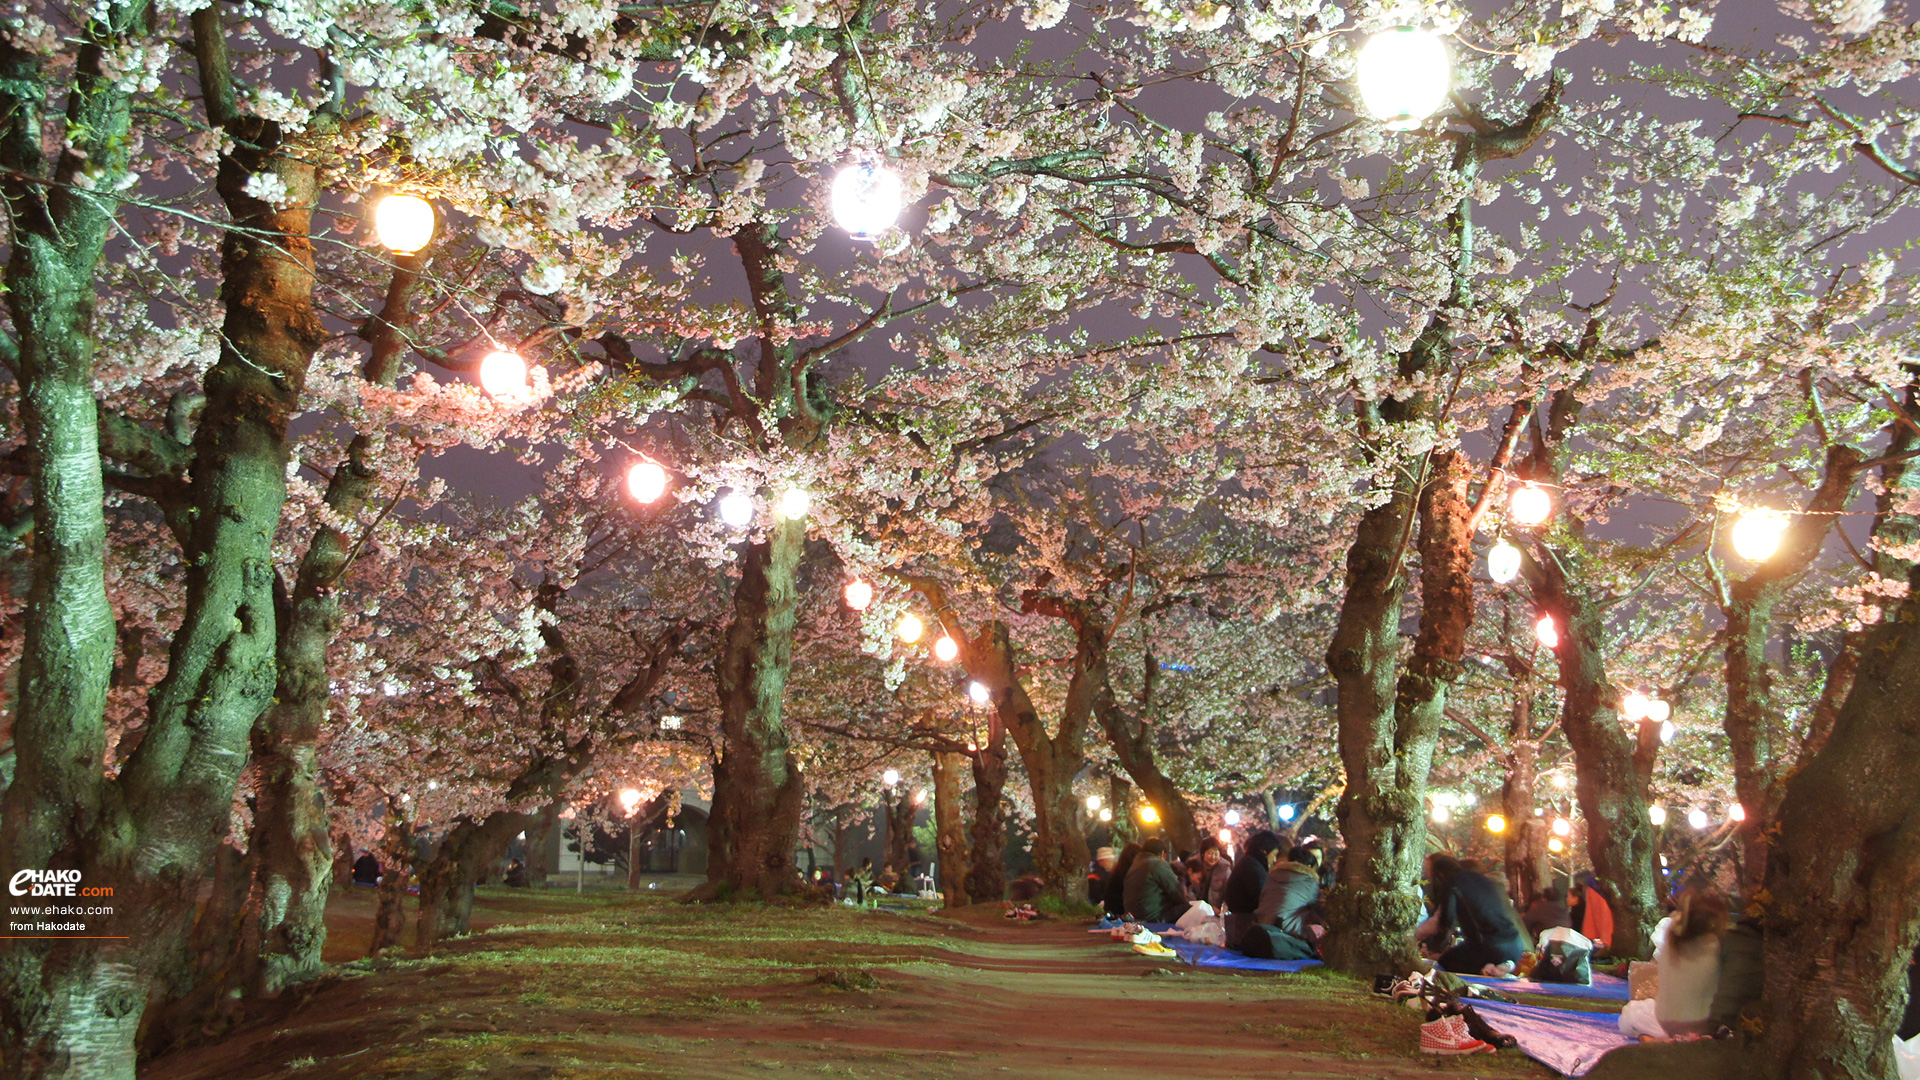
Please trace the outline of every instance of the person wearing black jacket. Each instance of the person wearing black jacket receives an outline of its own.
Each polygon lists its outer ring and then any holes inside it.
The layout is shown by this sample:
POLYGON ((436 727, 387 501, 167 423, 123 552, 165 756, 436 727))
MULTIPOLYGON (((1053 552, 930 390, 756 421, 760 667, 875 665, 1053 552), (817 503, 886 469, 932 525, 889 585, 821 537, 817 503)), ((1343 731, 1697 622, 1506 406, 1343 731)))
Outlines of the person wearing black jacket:
POLYGON ((1446 854, 1433 854, 1428 858, 1428 872, 1440 941, 1446 942, 1457 931, 1461 939, 1438 958, 1442 968, 1458 973, 1496 977, 1508 976, 1526 949, 1521 933, 1504 893, 1485 875, 1463 868, 1459 861, 1446 854))
POLYGON ((1133 863, 1142 852, 1142 846, 1138 842, 1127 844, 1120 854, 1111 872, 1102 902, 1109 918, 1120 919, 1126 914, 1124 897, 1125 881, 1133 863))
POLYGON ((1226 910, 1223 929, 1226 943, 1235 943, 1255 922, 1255 916, 1271 865, 1276 855, 1287 849, 1283 838, 1271 830, 1261 830, 1248 839, 1227 880, 1223 897, 1226 910))

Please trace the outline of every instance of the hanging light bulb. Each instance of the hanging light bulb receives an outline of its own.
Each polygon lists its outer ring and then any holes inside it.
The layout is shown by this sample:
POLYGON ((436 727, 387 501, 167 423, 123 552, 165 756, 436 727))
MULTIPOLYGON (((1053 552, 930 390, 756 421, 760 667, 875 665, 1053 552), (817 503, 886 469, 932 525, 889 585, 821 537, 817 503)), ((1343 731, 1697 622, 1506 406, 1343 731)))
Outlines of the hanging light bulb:
POLYGON ((798 520, 807 516, 811 505, 811 498, 808 492, 798 487, 790 487, 782 494, 779 506, 782 516, 789 520, 798 520))
POLYGON ((381 244, 396 254, 411 254, 426 246, 432 239, 435 227, 435 214, 431 203, 417 196, 401 194, 391 194, 379 199, 374 208, 374 227, 376 237, 381 244))
POLYGON ((895 769, 891 768, 884 770, 882 778, 884 784, 889 787, 897 785, 900 779, 900 773, 895 769))
POLYGON ((1356 74, 1361 99, 1370 113, 1392 130, 1412 130, 1417 128, 1444 102, 1452 81, 1447 47, 1435 34, 1412 26, 1403 26, 1375 34, 1360 51, 1356 59, 1356 74))
POLYGON ((1224 824, 1229 827, 1238 827, 1241 823, 1243 819, 1241 813, 1236 809, 1228 809, 1223 816, 1224 824))
POLYGON ((1450 810, 1445 804, 1436 802, 1431 811, 1431 820, 1436 824, 1447 824, 1450 820, 1450 810))
POLYGON ((1648 813, 1650 823, 1657 827, 1663 826, 1667 823, 1668 814, 1666 809, 1659 805, 1649 806, 1648 813))
POLYGON ((638 789, 629 787, 619 792, 619 800, 625 812, 630 815, 634 812, 641 800, 642 794, 638 789))
POLYGON ((1547 846, 1549 851, 1557 854, 1565 851, 1566 846, 1563 840, 1557 837, 1550 837, 1548 841, 1547 846))
POLYGON ((1490 548, 1487 554, 1487 567, 1490 578, 1497 583, 1504 584, 1516 579, 1522 564, 1522 554, 1518 548, 1502 539, 1490 548))
POLYGON ((528 367, 526 361, 516 353, 504 350, 497 350, 487 354, 481 362, 479 369, 479 379, 482 389, 489 395, 497 399, 509 399, 524 396, 528 388, 528 367))
POLYGON ((1744 558, 1756 562, 1765 561, 1778 551, 1788 525, 1787 516, 1777 511, 1763 508, 1744 511, 1737 519, 1732 530, 1732 543, 1737 553, 1744 558))
POLYGON ((925 789, 917 789, 914 793, 912 802, 916 806, 923 805, 926 799, 927 794, 925 789))
POLYGON ((972 681, 969 686, 969 696, 976 705, 984 705, 988 703, 991 695, 989 688, 983 683, 978 681, 972 681))
POLYGON ((1650 700, 1646 694, 1636 690, 1629 693, 1622 699, 1621 711, 1623 716, 1630 721, 1637 721, 1647 718, 1649 712, 1650 700))
POLYGON ((650 461, 642 461, 633 465, 628 472, 627 485, 630 495, 640 503, 652 503, 665 493, 669 478, 664 468, 658 464, 650 461))
POLYGON ((1109 808, 1102 808, 1099 812, 1099 820, 1103 822, 1111 822, 1113 818, 1113 811, 1109 808))
POLYGON ((1142 804, 1138 812, 1141 821, 1149 825, 1157 823, 1160 819, 1158 812, 1151 804, 1142 804))
POLYGON ((1551 829, 1554 834, 1561 837, 1565 837, 1570 836, 1572 829, 1571 821, 1563 817, 1558 817, 1552 822, 1551 829))
POLYGON ((935 657, 942 662, 952 662, 958 655, 958 644, 949 636, 944 635, 936 641, 933 649, 935 657))
POLYGON ((740 488, 733 488, 718 501, 718 513, 723 522, 735 528, 744 528, 752 524, 755 510, 752 496, 740 488))
POLYGON ((1505 832, 1508 823, 1504 816, 1498 813, 1489 815, 1484 822, 1489 833, 1500 834, 1505 832))
POLYGON ((1690 826, 1697 830, 1704 830, 1709 825, 1709 817, 1703 809, 1696 808, 1689 811, 1687 820, 1690 826))
POLYGON ((1566 774, 1556 772, 1551 778, 1551 784, 1556 790, 1565 791, 1570 789, 1571 782, 1566 774))
POLYGON ((1102 800, 1100 796, 1096 794, 1087 796, 1085 802, 1086 807, 1089 812, 1093 812, 1099 810, 1102 804, 1102 800))
POLYGON ((1656 723, 1665 723, 1671 715, 1671 704, 1663 699, 1651 698, 1648 702, 1647 710, 1645 715, 1647 719, 1656 723))
POLYGON ((1549 649, 1557 648, 1560 641, 1560 635, 1557 627, 1551 615, 1541 615, 1535 625, 1536 636, 1541 645, 1549 649))
POLYGON ((1729 820, 1736 823, 1744 822, 1747 816, 1743 805, 1739 803, 1734 803, 1729 807, 1728 814, 1729 820))
POLYGON ((844 166, 836 176, 831 189, 831 209, 836 222, 856 240, 873 240, 893 225, 899 216, 903 199, 903 186, 899 176, 883 165, 870 162, 859 162, 844 166))
POLYGON ((1223 847, 1231 847, 1233 839, 1233 834, 1231 829, 1221 828, 1216 835, 1219 842, 1223 847))
POLYGON ((844 590, 844 598, 849 607, 857 611, 863 611, 871 604, 874 594, 873 586, 861 579, 856 579, 847 584, 844 590))
POLYGON ((1296 807, 1291 804, 1283 804, 1277 808, 1277 814, 1282 822, 1290 822, 1294 820, 1297 813, 1296 807))
POLYGON ((1531 481, 1510 495, 1509 510, 1512 521, 1518 525, 1529 528, 1541 525, 1552 515, 1552 501, 1547 491, 1531 481))
POLYGON ((924 625, 918 617, 912 614, 907 614, 897 623, 896 630, 897 634, 901 641, 910 644, 916 642, 923 635, 924 625))
POLYGON ((1662 722, 1660 732, 1660 739, 1663 744, 1671 743, 1677 733, 1677 729, 1673 722, 1669 720, 1662 722))

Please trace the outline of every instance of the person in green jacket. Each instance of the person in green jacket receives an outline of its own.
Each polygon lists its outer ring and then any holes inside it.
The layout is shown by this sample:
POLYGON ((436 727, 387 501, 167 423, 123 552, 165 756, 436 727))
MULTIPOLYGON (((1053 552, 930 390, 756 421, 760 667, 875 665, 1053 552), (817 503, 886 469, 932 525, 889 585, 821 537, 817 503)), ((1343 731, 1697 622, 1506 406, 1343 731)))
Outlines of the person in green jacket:
POLYGON ((1189 903, 1177 874, 1166 860, 1167 844, 1163 838, 1151 838, 1144 842, 1142 852, 1127 872, 1124 888, 1124 904, 1126 912, 1138 921, 1145 923, 1173 923, 1186 911, 1189 903))

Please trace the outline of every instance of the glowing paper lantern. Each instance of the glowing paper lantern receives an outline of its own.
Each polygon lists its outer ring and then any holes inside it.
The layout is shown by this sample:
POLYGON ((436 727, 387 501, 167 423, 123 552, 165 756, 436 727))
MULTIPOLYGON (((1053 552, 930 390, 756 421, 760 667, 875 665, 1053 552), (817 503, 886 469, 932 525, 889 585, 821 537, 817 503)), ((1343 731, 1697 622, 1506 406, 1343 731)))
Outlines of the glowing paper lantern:
POLYGON ((863 580, 857 579, 847 584, 844 591, 844 598, 849 607, 857 611, 863 611, 871 604, 874 594, 873 586, 863 580))
POLYGON ((1542 615, 1535 624, 1536 636, 1542 646, 1551 649, 1556 648, 1560 642, 1560 635, 1553 618, 1549 615, 1542 615))
POLYGON ((895 769, 889 768, 883 772, 882 780, 886 786, 891 787, 897 785, 900 779, 900 773, 895 769))
POLYGON ((1150 825, 1158 822, 1160 818, 1156 809, 1150 804, 1143 804, 1139 809, 1138 814, 1142 822, 1150 825))
POLYGON ((958 656, 958 644, 949 636, 943 635, 935 644, 933 649, 935 657, 942 662, 952 662, 958 656))
POLYGON ((1743 822, 1746 820, 1746 813, 1742 804, 1736 803, 1729 808, 1728 815, 1729 820, 1736 823, 1743 822))
POLYGON ((926 798, 926 791, 923 789, 917 789, 914 794, 912 802, 916 806, 923 805, 926 798))
POLYGON ((1696 808, 1688 813, 1688 824, 1697 830, 1702 830, 1708 827, 1709 817, 1704 810, 1696 808))
POLYGON ((1240 825, 1242 821, 1242 815, 1237 809, 1228 809, 1223 816, 1224 824, 1229 827, 1236 827, 1240 825))
POLYGON ((989 688, 984 684, 978 681, 972 681, 969 686, 969 694, 973 702, 980 705, 986 705, 990 698, 989 688))
POLYGON ((1360 51, 1356 59, 1356 74, 1361 100, 1369 112, 1392 130, 1415 130, 1444 103, 1452 81, 1447 47, 1436 35, 1409 25, 1375 34, 1360 51))
POLYGON ((755 510, 752 495, 736 487, 718 501, 719 516, 724 523, 736 528, 744 528, 752 524, 755 510))
POLYGON ((896 632, 901 641, 911 644, 919 640, 924 631, 924 624, 916 615, 908 614, 899 621, 896 627, 896 632))
POLYGON ((1228 848, 1232 845, 1233 835, 1232 830, 1225 828, 1221 828, 1216 835, 1221 845, 1228 848))
POLYGON ((1551 516, 1552 502, 1548 492, 1530 481, 1511 495, 1509 506, 1510 517, 1515 524, 1529 528, 1541 525, 1551 516))
POLYGON ((1558 817, 1552 822, 1551 829, 1554 834, 1561 837, 1565 837, 1570 836, 1572 829, 1571 821, 1563 817, 1558 817))
POLYGON ((627 814, 632 814, 640 803, 642 796, 641 792, 637 789, 631 787, 622 790, 619 794, 619 801, 627 814))
POLYGON ((632 466, 628 472, 627 485, 630 495, 637 501, 643 503, 651 503, 660 497, 666 490, 669 478, 664 468, 656 463, 649 461, 642 461, 632 466))
POLYGON ((782 516, 790 520, 797 520, 805 517, 810 510, 811 498, 809 492, 797 487, 790 487, 781 496, 779 507, 782 516))
POLYGON ((1668 815, 1666 809, 1662 806, 1656 805, 1649 807, 1648 812, 1650 823, 1657 827, 1666 825, 1668 815))
POLYGON ((1522 564, 1522 554, 1518 548, 1504 540, 1500 540, 1487 552, 1487 565, 1489 576, 1494 582, 1504 584, 1516 579, 1522 564))
POLYGON ((374 227, 376 237, 381 244, 396 254, 411 254, 426 246, 432 239, 435 228, 435 215, 432 205, 426 200, 414 195, 394 194, 381 198, 374 209, 374 227))
POLYGON ((1113 817, 1112 809, 1108 808, 1102 808, 1099 813, 1099 819, 1103 822, 1111 822, 1113 817))
POLYGON ((1677 733, 1675 725, 1670 720, 1662 722, 1660 733, 1661 742, 1664 744, 1670 743, 1675 737, 1677 733))
POLYGON ((1624 696, 1622 700, 1621 710, 1624 717, 1632 721, 1637 721, 1647 718, 1649 712, 1650 700, 1647 695, 1638 691, 1633 691, 1624 696))
POLYGON ((1283 804, 1277 808, 1277 814, 1282 822, 1290 822, 1294 820, 1297 812, 1296 808, 1291 804, 1283 804))
POLYGON ((1788 518, 1777 510, 1757 509, 1742 512, 1732 530, 1732 541, 1737 554, 1751 561, 1758 562, 1768 559, 1778 551, 1788 525, 1788 518))
POLYGON ((1551 783, 1554 788, 1561 791, 1569 790, 1571 783, 1569 778, 1563 773, 1555 773, 1551 779, 1551 783))
POLYGON ((1500 834, 1505 832, 1508 823, 1504 816, 1499 814, 1491 814, 1486 819, 1485 824, 1489 833, 1500 834))
POLYGON ((1089 812, 1097 811, 1102 806, 1102 800, 1100 796, 1096 794, 1087 796, 1085 803, 1086 807, 1089 812))
POLYGON ((1437 824, 1447 824, 1450 820, 1450 812, 1447 806, 1444 804, 1436 802, 1431 812, 1431 820, 1437 824))
POLYGON ((1565 843, 1558 837, 1551 837, 1548 841, 1547 846, 1549 851, 1555 853, 1560 853, 1565 851, 1566 847, 1565 843))
POLYGON ((1651 698, 1648 703, 1646 714, 1647 719, 1657 723, 1665 723, 1671 715, 1671 704, 1663 699, 1651 698))
POLYGON ((882 165, 863 162, 846 166, 836 175, 831 192, 831 209, 836 222, 856 240, 873 240, 892 226, 898 218, 903 203, 903 186, 899 176, 882 165))
POLYGON ((516 353, 504 350, 497 350, 487 354, 481 362, 479 369, 479 379, 482 389, 491 396, 498 399, 508 399, 524 396, 528 389, 528 367, 526 361, 516 353))

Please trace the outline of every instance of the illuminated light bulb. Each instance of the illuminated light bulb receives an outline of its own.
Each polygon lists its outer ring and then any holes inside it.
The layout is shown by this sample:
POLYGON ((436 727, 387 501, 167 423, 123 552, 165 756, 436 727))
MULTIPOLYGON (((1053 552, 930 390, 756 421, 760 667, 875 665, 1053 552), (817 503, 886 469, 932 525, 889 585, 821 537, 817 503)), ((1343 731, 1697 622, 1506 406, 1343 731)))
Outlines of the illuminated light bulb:
POLYGON ((935 657, 942 662, 951 662, 956 659, 959 651, 957 643, 949 636, 944 635, 935 642, 933 650, 935 657))
POLYGON ((781 496, 779 507, 782 516, 789 520, 799 520, 807 515, 811 506, 811 498, 809 492, 797 487, 790 487, 781 496))
POLYGON ((1415 27, 1405 26, 1377 33, 1362 47, 1356 59, 1356 77, 1362 102, 1371 114, 1392 130, 1415 130, 1443 104, 1450 88, 1451 72, 1447 47, 1435 34, 1415 27))
POLYGON ((1238 827, 1241 823, 1243 819, 1241 813, 1235 809, 1228 809, 1223 816, 1224 824, 1229 827, 1238 827))
POLYGON ((926 799, 926 791, 923 789, 917 789, 914 794, 912 802, 916 806, 923 805, 926 799))
POLYGON ((1532 814, 1537 818, 1544 817, 1544 808, 1535 807, 1532 814))
POLYGON ((666 470, 662 466, 650 461, 641 461, 632 466, 628 472, 627 483, 629 494, 639 503, 652 503, 665 493, 669 480, 666 470))
POLYGON ((1103 800, 1098 794, 1086 796, 1085 805, 1089 812, 1097 811, 1101 807, 1103 800))
POLYGON ((969 686, 969 695, 973 702, 980 705, 986 705, 990 698, 990 690, 986 685, 978 681, 972 681, 969 686))
POLYGON ((526 361, 516 353, 505 350, 497 350, 487 354, 482 360, 479 369, 479 381, 482 388, 487 394, 497 399, 509 399, 524 396, 528 389, 528 367, 526 361))
POLYGON ((381 244, 396 254, 411 254, 425 247, 432 239, 435 229, 435 213, 431 204, 425 199, 414 195, 392 194, 379 199, 374 208, 374 226, 376 237, 381 244))
POLYGON ((884 771, 882 777, 883 782, 886 786, 891 787, 897 785, 900 779, 900 773, 895 769, 889 768, 884 771))
POLYGON ((676 715, 667 715, 660 718, 660 725, 663 730, 677 730, 682 727, 683 717, 676 715))
POLYGON ((873 586, 863 580, 856 579, 845 586, 844 593, 845 601, 850 608, 857 611, 864 611, 871 603, 874 596, 873 586))
POLYGON ((1563 817, 1559 817, 1552 822, 1551 829, 1554 834, 1561 837, 1565 837, 1570 836, 1572 829, 1571 821, 1563 817))
POLYGON ((755 509, 752 496, 741 489, 733 488, 718 501, 718 513, 723 522, 735 528, 744 528, 750 525, 754 519, 755 509))
POLYGON ((1283 804, 1277 808, 1277 814, 1282 822, 1289 822, 1293 821, 1297 813, 1296 807, 1291 804, 1283 804))
POLYGON ((1485 820, 1485 826, 1490 833, 1499 834, 1505 831, 1508 823, 1505 817, 1499 814, 1491 814, 1485 820))
POLYGON ((1143 804, 1138 812, 1140 818, 1144 823, 1151 824, 1157 823, 1160 819, 1157 810, 1150 804, 1143 804))
POLYGON ((1667 744, 1672 742, 1677 733, 1677 727, 1669 720, 1662 723, 1660 731, 1660 737, 1662 744, 1667 744))
POLYGON ((1730 821, 1737 823, 1746 821, 1746 814, 1743 804, 1735 803, 1728 809, 1728 817, 1730 821))
POLYGON ((1552 776, 1551 783, 1555 789, 1562 791, 1568 790, 1571 782, 1567 776, 1563 773, 1557 773, 1552 776))
POLYGON ((641 792, 634 788, 625 788, 619 794, 619 800, 626 813, 631 814, 641 801, 641 792))
POLYGON ((1651 698, 1648 703, 1646 718, 1656 723, 1665 723, 1671 715, 1671 704, 1663 699, 1651 698))
POLYGON ((1233 838, 1233 834, 1231 830, 1226 828, 1222 828, 1217 832, 1217 837, 1221 845, 1227 847, 1231 846, 1233 838))
POLYGON ((1765 561, 1778 551, 1789 523, 1787 517, 1778 511, 1767 509, 1755 509, 1743 512, 1736 521, 1732 530, 1732 541, 1735 551, 1744 558, 1756 562, 1765 561))
POLYGON ((1549 851, 1555 853, 1560 853, 1565 851, 1566 845, 1559 837, 1551 837, 1548 841, 1547 846, 1549 851))
POLYGON ((1622 698, 1621 711, 1626 720, 1637 721, 1647 718, 1650 706, 1650 700, 1647 695, 1638 691, 1632 691, 1622 698))
POLYGON ((1708 827, 1709 817, 1704 810, 1696 808, 1689 812, 1687 820, 1690 826, 1697 830, 1703 830, 1708 827))
POLYGON ((895 224, 902 208, 903 186, 899 175, 882 165, 863 162, 847 165, 836 175, 831 191, 831 210, 836 221, 855 240, 873 240, 895 224))
POLYGON ((1099 811, 1099 819, 1103 822, 1111 822, 1113 817, 1112 809, 1108 808, 1104 808, 1099 811))
POLYGON ((1510 495, 1509 512, 1514 524, 1529 528, 1541 525, 1552 515, 1552 501, 1548 492, 1531 481, 1510 495))
POLYGON ((919 640, 924 631, 924 624, 916 615, 908 614, 899 621, 896 627, 896 632, 901 641, 911 644, 919 640))
POLYGON ((1450 820, 1451 815, 1447 806, 1440 803, 1436 803, 1433 808, 1431 814, 1432 821, 1437 824, 1447 824, 1450 820))
POLYGON ((1541 645, 1549 649, 1557 648, 1560 641, 1560 633, 1551 615, 1542 615, 1535 624, 1535 630, 1536 636, 1541 645))
POLYGON ((1650 823, 1657 827, 1664 826, 1668 818, 1667 810, 1663 806, 1655 805, 1649 807, 1648 814, 1650 823))
POLYGON ((1505 540, 1500 540, 1487 552, 1487 567, 1489 576, 1494 582, 1503 584, 1513 581, 1518 575, 1522 562, 1522 555, 1519 549, 1505 540))

